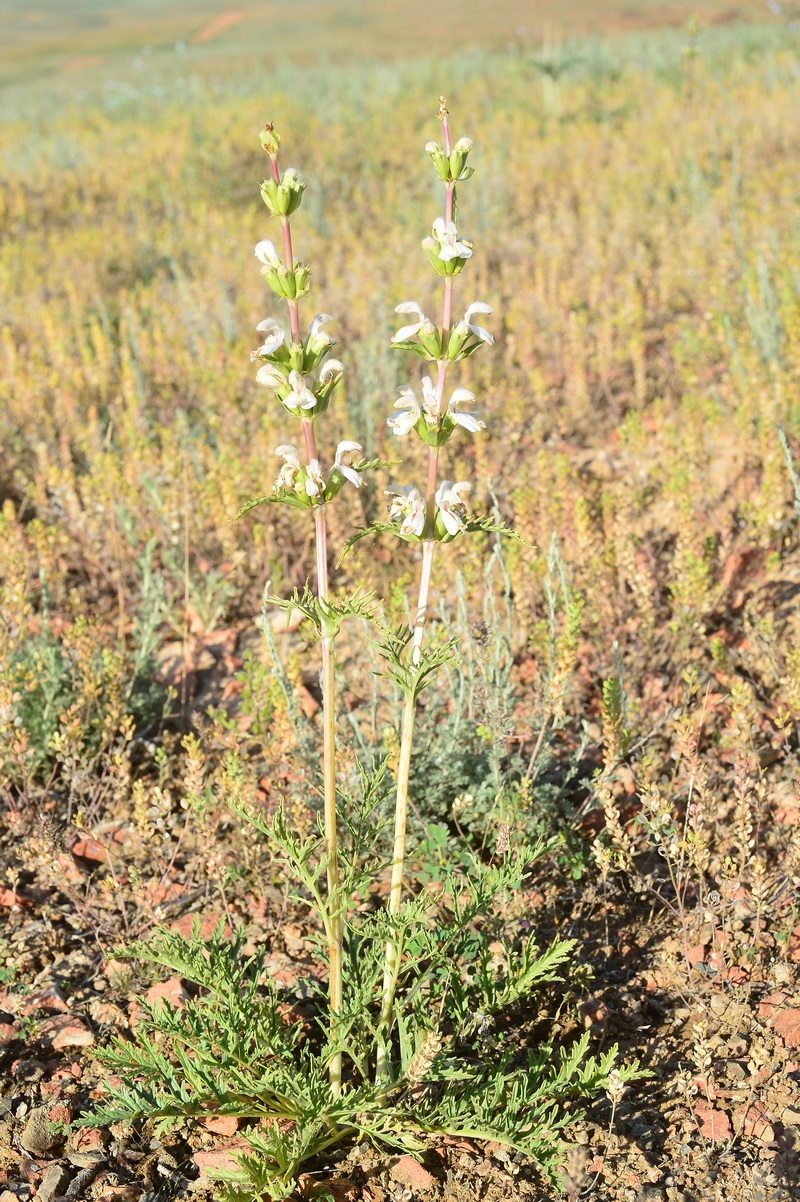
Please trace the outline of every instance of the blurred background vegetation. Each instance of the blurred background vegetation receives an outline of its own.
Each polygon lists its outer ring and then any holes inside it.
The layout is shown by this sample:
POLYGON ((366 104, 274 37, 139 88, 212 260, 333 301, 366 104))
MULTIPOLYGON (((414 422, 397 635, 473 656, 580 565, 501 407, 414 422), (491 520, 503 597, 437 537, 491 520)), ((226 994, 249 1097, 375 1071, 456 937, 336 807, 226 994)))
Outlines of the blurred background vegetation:
MULTIPOLYGON (((110 796, 125 806, 132 787, 162 789, 171 750, 190 727, 210 726, 209 755, 247 734, 254 783, 270 774, 309 801, 308 775, 291 782, 292 747, 314 744, 300 718, 294 724, 255 625, 265 581, 285 592, 311 572, 310 528, 264 509, 232 522, 244 498, 269 491, 288 426, 282 411, 254 381, 255 324, 276 309, 259 276, 252 246, 272 232, 257 192, 265 167, 256 134, 268 117, 283 131, 285 155, 310 181, 295 233, 297 253, 313 265, 312 312, 333 312, 345 383, 325 422, 323 446, 357 436, 369 455, 398 456, 383 420, 409 368, 388 349, 398 301, 433 302, 421 237, 437 211, 436 186, 423 146, 437 131, 437 96, 448 94, 455 133, 474 137, 476 176, 461 198, 461 225, 480 250, 458 285, 459 304, 481 298, 494 306, 495 353, 469 361, 465 376, 489 425, 483 436, 448 444, 447 475, 474 480, 476 508, 497 507, 534 548, 499 549, 477 539, 453 548, 438 603, 443 624, 459 631, 468 667, 428 701, 429 742, 420 744, 420 816, 448 823, 457 797, 462 830, 526 809, 540 824, 585 806, 601 740, 603 678, 621 678, 632 745, 668 763, 672 708, 706 691, 750 690, 771 756, 784 737, 768 716, 800 705, 800 631, 792 603, 800 576, 789 454, 800 433, 800 245, 798 235, 800 40, 792 12, 744 6, 558 5, 493 4, 441 4, 435 23, 419 4, 336 4, 287 5, 5 4, 1 140, 0 463, 0 751, 11 800, 61 780, 54 806, 100 815, 110 796)), ((403 620, 416 567, 413 549, 360 544, 337 579, 378 588, 392 620, 403 620)), ((343 647, 353 756, 376 742, 393 752, 393 711, 378 700, 374 663, 343 647)), ((385 514, 380 486, 340 499, 331 516, 334 547, 362 522, 385 514)), ((285 645, 288 687, 314 716, 315 653, 297 636, 285 645)))

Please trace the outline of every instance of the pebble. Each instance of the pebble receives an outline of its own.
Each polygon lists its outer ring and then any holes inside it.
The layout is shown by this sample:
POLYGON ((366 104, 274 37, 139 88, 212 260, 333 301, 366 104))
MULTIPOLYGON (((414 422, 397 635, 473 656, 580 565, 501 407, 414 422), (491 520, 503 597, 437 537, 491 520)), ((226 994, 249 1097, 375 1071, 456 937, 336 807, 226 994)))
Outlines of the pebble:
POLYGON ((49 1108, 43 1107, 31 1111, 29 1115, 20 1139, 21 1147, 35 1157, 42 1155, 50 1150, 62 1137, 49 1129, 49 1108))
POLYGON ((57 1196, 61 1195, 69 1180, 69 1174, 66 1169, 56 1163, 50 1166, 45 1172, 35 1196, 36 1202, 51 1202, 57 1196))

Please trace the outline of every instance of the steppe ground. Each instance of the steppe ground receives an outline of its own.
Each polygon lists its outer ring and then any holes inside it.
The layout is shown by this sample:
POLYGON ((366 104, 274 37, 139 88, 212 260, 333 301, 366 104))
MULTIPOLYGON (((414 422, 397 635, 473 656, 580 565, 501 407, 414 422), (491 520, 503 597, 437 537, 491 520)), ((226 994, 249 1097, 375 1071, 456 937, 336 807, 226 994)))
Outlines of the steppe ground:
MULTIPOLYGON (((414 872, 429 881, 465 841, 481 848, 505 815, 513 837, 542 834, 559 839, 520 901, 543 938, 562 931, 579 940, 571 979, 511 1017, 506 1037, 523 1049, 534 1028, 559 1041, 587 1028, 597 1049, 615 1042, 650 1071, 613 1109, 605 1097, 575 1104, 562 1197, 640 1202, 770 1201, 797 1197, 800 1114, 800 617, 800 407, 800 31, 791 14, 749 5, 570 5, 464 4, 321 4, 263 7, 140 4, 2 5, 0 237, 0 495, 0 1198, 54 1197, 151 1200, 211 1189, 201 1167, 232 1141, 213 1121, 159 1141, 147 1127, 80 1136, 61 1127, 101 1095, 106 1072, 93 1053, 132 1022, 134 1000, 162 984, 113 957, 114 947, 161 924, 209 931, 220 916, 244 930, 290 991, 294 968, 310 955, 306 920, 225 804, 225 753, 240 748, 254 801, 270 808, 283 796, 301 830, 317 805, 316 759, 296 745, 297 715, 318 724, 317 650, 303 630, 275 635, 291 688, 286 700, 256 622, 265 581, 284 594, 313 571, 310 530, 262 509, 233 524, 242 500, 270 489, 286 422, 253 378, 254 325, 275 310, 251 252, 270 232, 257 187, 264 170, 257 130, 271 117, 310 186, 295 225, 297 253, 312 263, 314 310, 332 313, 347 380, 326 426, 329 442, 356 433, 369 455, 398 456, 384 420, 406 369, 388 347, 397 302, 433 298, 421 240, 438 208, 424 142, 437 135, 437 96, 447 93, 456 131, 473 137, 476 175, 460 196, 462 226, 476 242, 475 267, 458 296, 490 302, 497 345, 467 376, 489 427, 481 437, 447 446, 453 479, 473 479, 476 509, 496 507, 527 543, 457 542, 435 573, 437 622, 459 637, 463 667, 426 694, 414 767, 414 872)), ((443 1140, 426 1155, 413 1197, 464 1200, 554 1197, 524 1160, 490 1146, 443 1140)), ((342 641, 345 754, 355 761, 366 738, 394 754, 398 711, 354 625, 342 641)), ((379 540, 353 550, 335 579, 376 588, 391 619, 403 622, 418 566, 414 549, 379 540)), ((378 1202, 405 1197, 391 1158, 365 1151, 311 1167, 298 1198, 321 1182, 337 1198, 378 1202)), ((384 511, 386 477, 334 510, 332 544, 384 511)))

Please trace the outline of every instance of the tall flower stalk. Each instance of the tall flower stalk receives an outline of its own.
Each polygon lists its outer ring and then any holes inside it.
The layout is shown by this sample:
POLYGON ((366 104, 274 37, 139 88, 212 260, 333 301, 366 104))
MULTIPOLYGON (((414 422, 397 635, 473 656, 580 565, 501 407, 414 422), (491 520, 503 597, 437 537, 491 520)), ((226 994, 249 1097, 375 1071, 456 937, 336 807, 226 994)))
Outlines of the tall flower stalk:
MULTIPOLYGON (((275 293, 288 304, 290 342, 279 323, 270 317, 257 326, 265 341, 251 356, 262 361, 256 379, 274 392, 284 408, 301 422, 304 458, 293 444, 279 445, 275 454, 284 461, 270 497, 261 499, 313 510, 315 529, 316 593, 313 615, 320 637, 322 669, 323 795, 328 906, 325 919, 330 971, 329 997, 332 1040, 334 1044, 343 1003, 342 970, 343 903, 338 856, 336 797, 335 682, 335 640, 338 624, 329 589, 326 507, 347 481, 359 488, 363 464, 352 465, 351 457, 362 452, 361 444, 347 439, 339 443, 328 479, 322 475, 314 422, 327 409, 330 397, 343 374, 343 364, 328 356, 335 341, 322 328, 334 319, 328 314, 318 314, 302 336, 298 301, 308 294, 310 270, 294 257, 290 216, 299 207, 306 185, 294 168, 286 168, 281 176, 278 164, 280 138, 271 123, 261 133, 261 143, 270 159, 271 177, 261 185, 262 197, 271 214, 279 218, 282 229, 283 255, 267 239, 257 244, 255 253, 262 265, 262 275, 275 293)), ((335 1050, 330 1062, 331 1093, 338 1096, 342 1082, 342 1053, 335 1050)))
MULTIPOLYGON (((428 376, 421 383, 421 400, 409 385, 401 386, 395 408, 401 412, 386 419, 394 434, 402 436, 414 430, 427 446, 427 475, 424 495, 412 486, 390 487, 390 516, 400 521, 399 533, 407 539, 422 541, 422 560, 411 647, 412 671, 421 665, 436 543, 450 540, 467 528, 464 496, 472 487, 466 482, 439 481, 440 450, 457 425, 475 434, 485 425, 474 413, 462 409, 476 398, 466 388, 456 388, 445 407, 445 391, 450 365, 493 341, 492 334, 474 322, 475 315, 493 312, 486 303, 472 302, 459 322, 453 323, 453 282, 473 253, 473 243, 458 234, 456 183, 470 178, 474 170, 466 164, 473 143, 466 137, 452 145, 445 97, 440 97, 439 118, 442 124, 443 144, 431 141, 425 147, 445 188, 444 215, 437 217, 422 246, 443 283, 441 328, 437 328, 415 301, 403 302, 395 311, 416 316, 417 320, 397 331, 392 340, 392 346, 412 352, 436 365, 435 380, 428 376)), ((405 693, 397 774, 394 843, 388 912, 396 916, 402 904, 405 864, 410 773, 418 691, 410 686, 405 693)), ((399 949, 394 938, 387 939, 380 1022, 386 1036, 378 1057, 378 1078, 387 1074, 387 1053, 399 967, 399 949)))

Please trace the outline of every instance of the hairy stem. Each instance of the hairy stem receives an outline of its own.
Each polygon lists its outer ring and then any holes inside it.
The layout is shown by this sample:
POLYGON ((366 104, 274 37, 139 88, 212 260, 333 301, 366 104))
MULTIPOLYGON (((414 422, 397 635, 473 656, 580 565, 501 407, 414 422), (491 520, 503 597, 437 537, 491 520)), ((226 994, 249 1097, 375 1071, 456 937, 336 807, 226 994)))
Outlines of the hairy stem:
MULTIPOLYGON (((328 944, 330 972, 329 995, 331 1037, 336 1041, 343 1000, 341 884, 339 870, 336 801, 335 688, 335 635, 326 633, 323 625, 321 640, 322 676, 323 768, 323 812, 327 863, 328 909, 329 913, 328 944)), ((324 504, 314 507, 317 590, 318 600, 324 605, 329 599, 327 548, 327 524, 324 504)), ((302 425, 304 444, 308 462, 318 459, 313 421, 303 418, 302 425)), ((338 1052, 332 1057, 329 1067, 331 1092, 335 1096, 340 1093, 342 1081, 342 1053, 338 1052)), ((290 221, 288 217, 281 217, 286 267, 291 271, 294 261, 290 221)), ((293 343, 301 343, 298 301, 289 299, 288 304, 293 343)), ((270 155, 273 178, 280 183, 277 155, 270 155)))
MULTIPOLYGON (((402 901, 404 876, 411 759, 416 715, 416 695, 411 689, 406 697, 402 720, 397 781, 394 841, 389 906, 389 914, 398 914, 402 901)), ((439 447, 428 447, 428 460, 426 490, 426 537, 424 542, 419 591, 413 631, 412 661, 415 666, 420 662, 429 603, 432 572, 436 543, 434 532, 438 475, 439 447)), ((389 939, 386 944, 380 1025, 385 1035, 385 1048, 390 1037, 398 972, 398 950, 394 940, 389 939)), ((442 347, 446 349, 452 317, 452 276, 444 276, 442 326, 442 347)), ((435 415, 441 413, 449 360, 443 357, 438 363, 435 391, 435 415)), ((381 1081, 389 1075, 385 1049, 379 1046, 377 1057, 376 1080, 381 1081)), ((447 221, 452 220, 454 184, 449 181, 446 185, 445 215, 447 221)), ((450 139, 446 115, 443 124, 446 152, 450 153, 450 139)))

